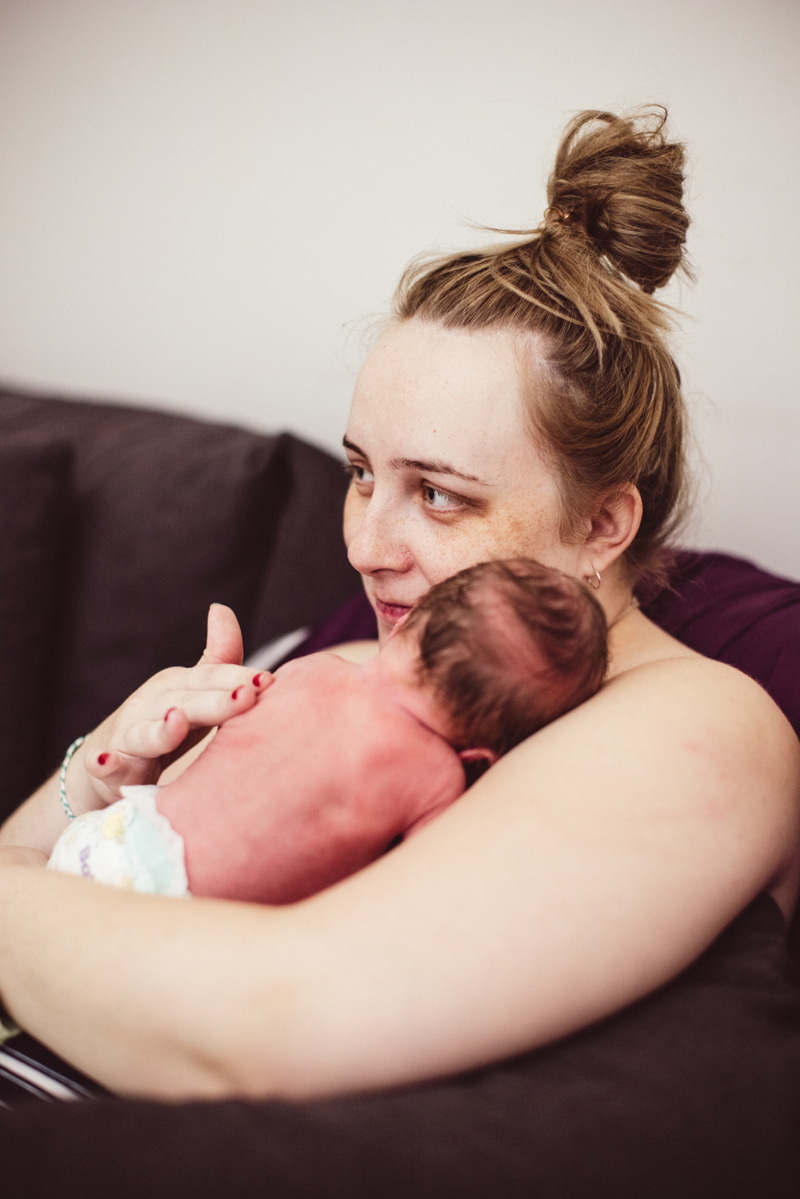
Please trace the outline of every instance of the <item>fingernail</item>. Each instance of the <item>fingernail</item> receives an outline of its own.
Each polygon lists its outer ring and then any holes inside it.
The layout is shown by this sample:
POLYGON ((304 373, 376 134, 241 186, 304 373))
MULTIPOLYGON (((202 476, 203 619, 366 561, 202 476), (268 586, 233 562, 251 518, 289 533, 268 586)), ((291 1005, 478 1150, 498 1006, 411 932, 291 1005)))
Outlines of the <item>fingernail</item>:
POLYGON ((107 753, 103 753, 98 756, 98 765, 103 766, 107 763, 109 756, 107 753))
POLYGON ((266 676, 266 672, 259 672, 253 677, 252 682, 253 686, 260 688, 266 676))
POLYGON ((167 722, 172 712, 176 710, 176 708, 172 706, 167 712, 164 717, 164 722, 167 722))
POLYGON ((242 689, 243 688, 239 687, 237 689, 232 692, 232 696, 231 697, 234 701, 236 700, 238 695, 242 689))

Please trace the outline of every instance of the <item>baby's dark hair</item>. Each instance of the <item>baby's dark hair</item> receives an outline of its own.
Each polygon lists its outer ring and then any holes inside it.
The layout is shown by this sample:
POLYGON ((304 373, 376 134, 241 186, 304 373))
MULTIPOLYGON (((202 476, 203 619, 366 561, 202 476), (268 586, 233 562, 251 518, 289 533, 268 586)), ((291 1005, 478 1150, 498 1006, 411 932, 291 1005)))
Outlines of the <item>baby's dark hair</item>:
POLYGON ((456 749, 486 747, 501 755, 546 724, 587 699, 600 687, 607 669, 607 628, 604 612, 587 587, 571 577, 529 559, 517 558, 483 563, 463 570, 432 588, 411 612, 402 631, 419 637, 421 678, 433 686, 434 694, 452 720, 452 741, 456 749))

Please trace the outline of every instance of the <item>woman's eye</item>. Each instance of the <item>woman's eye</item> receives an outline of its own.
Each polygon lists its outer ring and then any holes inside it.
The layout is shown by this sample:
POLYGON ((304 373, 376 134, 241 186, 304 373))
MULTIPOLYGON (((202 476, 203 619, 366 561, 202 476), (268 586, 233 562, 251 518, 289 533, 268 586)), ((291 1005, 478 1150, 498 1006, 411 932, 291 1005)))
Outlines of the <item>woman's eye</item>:
POLYGON ((432 509, 439 511, 454 510, 463 507, 463 500, 449 493, 443 491, 430 485, 423 485, 423 495, 427 506, 432 509))
POLYGON ((372 484, 374 480, 372 473, 364 466, 354 463, 346 463, 345 470, 352 480, 358 483, 372 484))

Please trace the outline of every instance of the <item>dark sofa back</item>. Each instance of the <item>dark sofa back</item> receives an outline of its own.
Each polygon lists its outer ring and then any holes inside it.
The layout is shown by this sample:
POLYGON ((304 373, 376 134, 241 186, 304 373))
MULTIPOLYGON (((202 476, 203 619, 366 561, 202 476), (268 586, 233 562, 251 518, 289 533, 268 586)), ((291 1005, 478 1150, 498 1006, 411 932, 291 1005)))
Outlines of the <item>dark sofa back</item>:
POLYGON ((333 456, 288 434, 267 436, 228 426, 137 408, 0 391, 0 777, 4 778, 0 813, 7 813, 56 766, 72 738, 87 731, 153 672, 168 665, 193 663, 203 648, 206 609, 213 600, 231 604, 242 622, 247 652, 288 630, 318 621, 359 588, 358 577, 346 561, 341 532, 341 510, 347 478, 333 456))

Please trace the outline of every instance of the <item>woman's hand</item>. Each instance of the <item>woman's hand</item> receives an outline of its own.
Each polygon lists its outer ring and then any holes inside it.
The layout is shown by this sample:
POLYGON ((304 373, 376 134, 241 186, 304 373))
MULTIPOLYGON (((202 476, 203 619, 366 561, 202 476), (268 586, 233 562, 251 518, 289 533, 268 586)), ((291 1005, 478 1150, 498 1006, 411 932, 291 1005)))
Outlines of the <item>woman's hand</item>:
POLYGON ((253 706, 260 691, 272 681, 271 673, 262 671, 255 674, 241 666, 243 651, 240 627, 232 609, 216 603, 209 609, 206 648, 197 665, 190 668, 170 667, 153 676, 93 732, 84 749, 83 765, 98 799, 107 804, 119 798, 121 786, 158 782, 163 770, 204 737, 210 729, 253 706))
MULTIPOLYGON (((210 729, 253 706, 259 692, 272 681, 269 672, 256 673, 242 666, 242 635, 233 611, 216 603, 209 609, 207 645, 196 667, 166 669, 147 681, 86 739, 70 761, 66 778, 67 799, 75 815, 99 808, 117 799, 122 785, 156 782, 167 765, 179 758, 210 729)), ((8 818, 0 831, 0 845, 33 847, 48 856, 67 822, 59 796, 58 776, 53 776, 8 818)))

